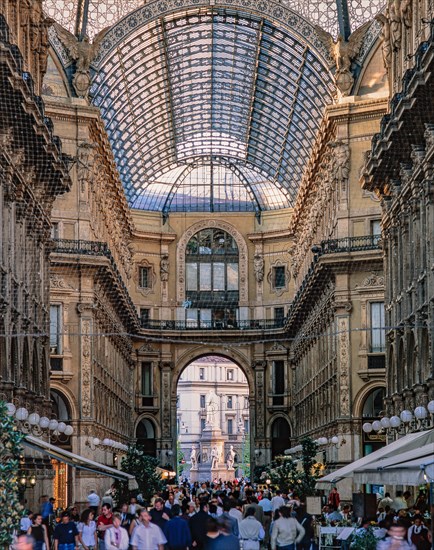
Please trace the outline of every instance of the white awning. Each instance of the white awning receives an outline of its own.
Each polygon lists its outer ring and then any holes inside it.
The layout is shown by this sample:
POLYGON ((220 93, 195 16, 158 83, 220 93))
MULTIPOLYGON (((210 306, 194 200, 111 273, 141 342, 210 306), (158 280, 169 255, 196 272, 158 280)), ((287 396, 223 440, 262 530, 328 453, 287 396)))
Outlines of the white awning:
POLYGON ((422 447, 395 455, 389 458, 382 459, 369 464, 365 468, 357 469, 354 473, 354 482, 363 484, 367 483, 396 485, 401 484, 416 486, 428 481, 434 480, 434 476, 432 472, 433 468, 428 467, 434 464, 434 443, 430 443, 422 447))
POLYGON ((117 479, 121 481, 128 482, 128 486, 130 490, 138 488, 135 477, 132 475, 91 460, 63 449, 33 436, 26 435, 23 441, 24 445, 37 451, 50 456, 75 468, 90 471, 100 475, 117 479))
POLYGON ((405 436, 376 451, 349 464, 325 476, 317 481, 317 486, 320 488, 327 484, 333 484, 345 478, 353 478, 355 471, 359 471, 371 464, 379 460, 389 458, 395 456, 399 453, 405 452, 417 449, 434 442, 434 429, 428 431, 412 433, 405 436))

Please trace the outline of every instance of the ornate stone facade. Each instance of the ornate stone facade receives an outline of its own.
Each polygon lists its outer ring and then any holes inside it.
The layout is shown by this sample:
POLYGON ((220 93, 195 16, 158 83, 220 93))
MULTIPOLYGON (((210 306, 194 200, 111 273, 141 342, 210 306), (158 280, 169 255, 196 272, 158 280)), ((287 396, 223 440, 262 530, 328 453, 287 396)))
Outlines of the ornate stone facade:
POLYGON ((14 50, 13 35, 7 23, 18 25, 26 31, 25 44, 34 36, 35 30, 22 13, 14 11, 14 19, 8 21, 0 14, 0 39, 2 48, 0 58, 2 73, 0 88, 0 98, 3 108, 0 126, 0 393, 7 399, 15 399, 22 405, 28 404, 43 413, 50 409, 49 400, 48 341, 46 337, 49 321, 47 306, 48 294, 51 212, 53 202, 58 195, 68 190, 70 185, 67 167, 63 162, 60 143, 52 134, 51 123, 40 109, 38 97, 34 94, 31 80, 28 87, 20 85, 14 76, 24 62, 20 54, 14 50), (30 120, 24 107, 24 102, 34 114, 34 121, 30 120))
POLYGON ((374 136, 373 144, 362 174, 363 189, 376 193, 381 200, 382 209, 383 243, 385 269, 387 344, 387 391, 386 404, 389 414, 399 414, 404 408, 413 409, 416 404, 426 405, 434 396, 433 358, 434 354, 433 309, 434 284, 433 267, 434 250, 432 237, 434 233, 433 210, 434 192, 433 183, 434 139, 432 107, 434 55, 433 27, 424 21, 433 20, 432 7, 429 2, 394 2, 402 8, 388 18, 393 47, 390 53, 391 76, 396 94, 391 98, 390 113, 382 120, 380 132, 374 136))
MULTIPOLYGON (((372 48, 380 23, 370 23, 356 60, 361 66, 360 76, 346 65, 354 95, 328 107, 303 176, 294 209, 264 211, 260 217, 251 212, 214 213, 176 212, 164 217, 158 212, 130 211, 99 111, 75 88, 75 95, 65 74, 77 69, 52 28, 52 47, 50 63, 65 95, 44 97, 46 109, 69 157, 73 182, 71 192, 58 199, 57 192, 69 189, 61 169, 46 170, 61 159, 55 146, 31 153, 44 160, 47 193, 42 192, 41 173, 27 161, 26 150, 14 132, 12 121, 0 130, 1 161, 6 167, 0 205, 5 226, 2 241, 12 242, 10 226, 16 229, 15 251, 25 239, 30 254, 13 265, 2 265, 2 287, 10 294, 1 302, 7 310, 3 334, 31 331, 14 309, 13 300, 26 295, 25 281, 16 293, 14 268, 22 270, 22 278, 29 277, 38 318, 29 328, 48 335, 48 280, 51 304, 59 313, 59 347, 53 346, 51 357, 51 386, 68 400, 74 431, 70 446, 74 452, 114 466, 118 454, 113 448, 96 446, 93 440, 107 438, 124 443, 134 440, 141 420, 152 421, 156 456, 167 464, 167 450, 176 448, 176 388, 181 373, 191 362, 205 355, 222 355, 242 367, 249 384, 252 462, 258 466, 269 463, 279 420, 287 424, 287 447, 307 434, 315 437, 338 435, 348 443, 328 452, 328 463, 347 462, 357 457, 360 446, 361 409, 366 383, 380 386, 385 368, 372 368, 371 351, 370 305, 383 302, 384 284, 396 284, 383 278, 381 240, 372 228, 380 219, 380 206, 370 192, 362 193, 357 182, 360 166, 388 105, 376 71, 382 57, 379 48, 372 48), (186 324, 186 245, 193 235, 206 228, 222 229, 236 241, 239 257, 237 324, 204 331, 186 324), (33 207, 25 212, 19 205, 31 185, 39 191, 25 200, 33 207), (50 214, 52 226, 51 270, 47 269, 50 214), (140 269, 149 269, 146 285, 139 278, 140 269), (144 364, 151 377, 144 385, 144 364), (26 257, 32 258, 33 268, 27 270, 26 257), (273 277, 277 270, 281 279, 277 286, 273 277)), ((285 5, 256 1, 254 10, 292 29, 303 44, 311 44, 328 69, 336 63, 313 26, 285 5)), ((430 217, 422 204, 431 191, 426 159, 433 142, 430 125, 426 142, 412 151, 412 162, 421 167, 416 179, 405 167, 400 177, 412 190, 409 215, 430 217)), ((117 41, 139 25, 176 8, 176 0, 164 3, 150 2, 125 19, 103 37, 101 53, 93 61, 96 70, 117 41)), ((16 370, 14 383, 24 383, 29 395, 34 391, 26 369, 19 370, 16 357, 25 343, 13 344, 6 336, 0 349, 9 373, 16 370)), ((69 499, 83 502, 89 489, 106 490, 109 480, 77 472, 69 499)), ((13 29, 26 28, 27 20, 14 3, 4 1, 0 5, 10 15, 13 29)), ((41 102, 33 97, 32 110, 46 144, 55 141, 42 118, 41 102)), ((23 32, 18 36, 30 69, 42 74, 23 32)), ((403 400, 422 401, 424 393, 402 396, 403 400)), ((20 80, 20 94, 28 94, 23 79, 11 80, 10 87, 20 80)), ((31 17, 40 30, 41 18, 37 9, 31 17)), ((18 100, 9 117, 21 112, 18 100)), ((81 72, 88 75, 89 55, 81 72)), ((418 357, 422 357, 424 346, 418 342, 418 357)), ((49 382, 41 378, 45 393, 49 382)), ((233 9, 243 3, 231 2, 233 9)))

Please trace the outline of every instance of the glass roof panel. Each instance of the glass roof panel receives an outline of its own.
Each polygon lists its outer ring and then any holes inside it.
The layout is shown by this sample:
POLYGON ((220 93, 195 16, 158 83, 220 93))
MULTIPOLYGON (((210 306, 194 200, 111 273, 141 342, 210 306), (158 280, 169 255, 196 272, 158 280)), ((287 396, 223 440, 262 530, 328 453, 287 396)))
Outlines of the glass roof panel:
MULTIPOLYGON (((128 14, 143 6, 143 0, 89 0, 87 32, 91 38, 103 29, 116 23, 128 14)), ((320 26, 334 36, 338 35, 338 13, 336 0, 281 0, 281 4, 296 12, 312 23, 320 26)), ((44 9, 47 14, 73 33, 76 22, 78 5, 85 3, 81 0, 43 0, 44 9)), ((365 22, 372 19, 386 4, 385 0, 348 0, 348 9, 353 30, 365 22)), ((176 0, 175 5, 179 7, 183 5, 182 0, 176 0)))

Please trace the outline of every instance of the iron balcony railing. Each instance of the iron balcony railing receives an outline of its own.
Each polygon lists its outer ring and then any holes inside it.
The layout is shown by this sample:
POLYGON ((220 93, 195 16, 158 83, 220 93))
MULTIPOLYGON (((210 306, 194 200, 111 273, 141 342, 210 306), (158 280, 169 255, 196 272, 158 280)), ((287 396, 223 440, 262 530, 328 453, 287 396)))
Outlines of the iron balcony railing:
POLYGON ((125 298, 130 308, 130 313, 135 315, 134 319, 137 327, 139 323, 138 317, 135 306, 131 298, 127 287, 124 282, 115 260, 107 244, 107 243, 95 241, 78 240, 62 239, 53 239, 53 247, 52 252, 62 254, 86 255, 93 256, 103 256, 109 259, 116 280, 122 290, 123 290, 125 298))
POLYGON ((53 239, 54 247, 53 252, 60 253, 67 253, 85 255, 89 255, 112 256, 106 243, 94 241, 77 240, 65 239, 53 239))
POLYGON ((332 239, 321 241, 320 245, 317 245, 312 248, 312 252, 318 255, 339 253, 346 252, 352 252, 374 250, 380 248, 381 235, 366 235, 368 236, 348 237, 337 239, 332 239))
POLYGON ((144 319, 140 322, 143 329, 170 330, 254 330, 269 330, 282 328, 284 324, 284 319, 273 320, 269 319, 261 320, 223 321, 200 321, 178 320, 164 320, 144 319))

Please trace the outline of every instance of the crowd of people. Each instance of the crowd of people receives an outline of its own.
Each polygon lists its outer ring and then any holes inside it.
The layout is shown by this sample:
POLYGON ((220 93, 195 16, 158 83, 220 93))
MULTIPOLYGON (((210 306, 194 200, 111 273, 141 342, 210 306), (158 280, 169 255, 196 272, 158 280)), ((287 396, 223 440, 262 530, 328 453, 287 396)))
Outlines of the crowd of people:
POLYGON ((110 491, 101 499, 93 490, 87 497, 87 505, 80 515, 77 505, 61 512, 60 520, 53 525, 50 520, 54 514, 54 499, 42 498, 40 511, 36 514, 28 513, 21 521, 21 537, 17 545, 18 550, 146 550, 316 550, 318 542, 318 526, 354 525, 354 537, 340 541, 342 550, 350 550, 354 540, 361 540, 375 526, 378 550, 429 550, 431 546, 431 533, 425 524, 428 505, 425 493, 421 492, 414 504, 410 503, 410 493, 399 493, 392 499, 388 493, 378 502, 378 510, 375 518, 355 518, 349 504, 342 503, 335 487, 329 495, 321 517, 309 514, 305 504, 295 490, 286 492, 253 486, 247 482, 236 484, 222 482, 186 484, 170 487, 163 492, 153 496, 150 506, 141 505, 134 496, 127 502, 116 504, 110 491))

